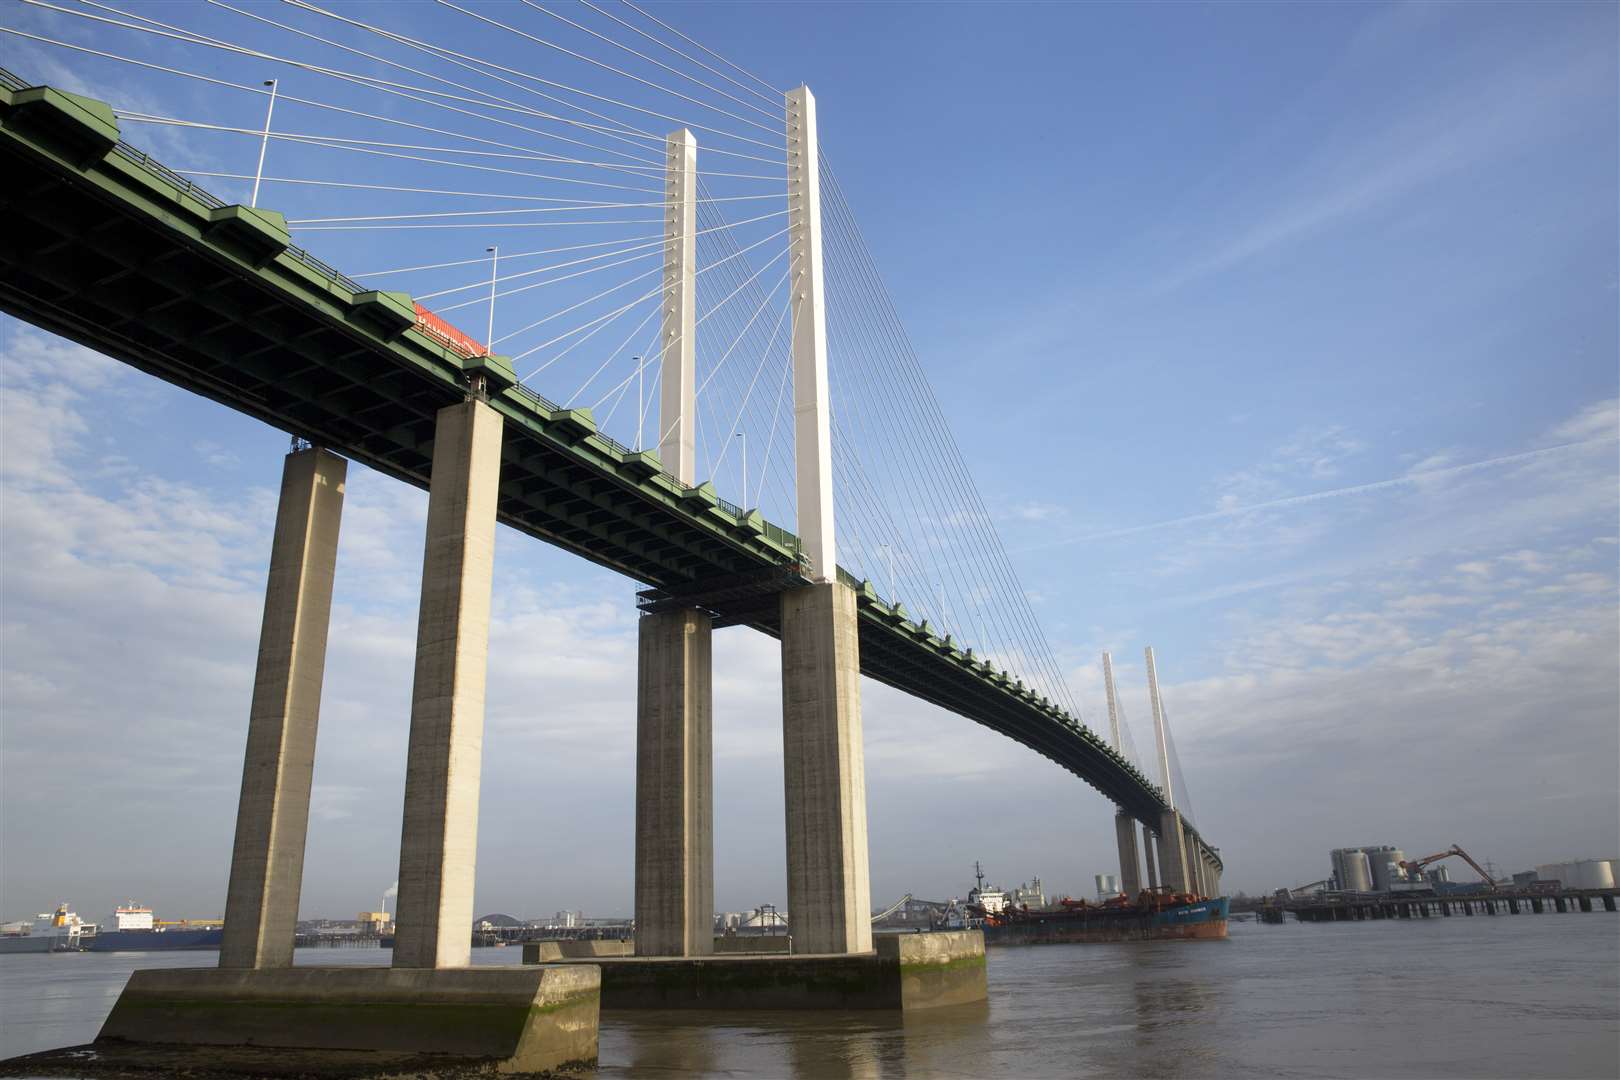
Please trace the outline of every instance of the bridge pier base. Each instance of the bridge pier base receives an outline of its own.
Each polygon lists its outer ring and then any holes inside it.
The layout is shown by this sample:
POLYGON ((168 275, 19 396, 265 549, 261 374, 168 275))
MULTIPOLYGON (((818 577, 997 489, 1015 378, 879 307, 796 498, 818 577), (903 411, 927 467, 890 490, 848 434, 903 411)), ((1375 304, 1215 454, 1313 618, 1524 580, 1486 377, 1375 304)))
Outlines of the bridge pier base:
POLYGON ((1134 901, 1141 891, 1141 867, 1136 838, 1136 823, 1133 817, 1122 811, 1116 811, 1116 836, 1120 866, 1120 887, 1123 894, 1134 901))
POLYGON ((495 524, 503 432, 501 416, 481 400, 471 399, 442 409, 437 414, 428 511, 405 788, 393 967, 400 968, 455 968, 469 965, 481 767, 495 524))
POLYGON ((642 615, 639 628, 637 720, 635 872, 636 956, 696 956, 713 952, 712 619, 696 609, 642 615))
POLYGON ((497 1074, 548 1075, 567 1066, 595 1065, 598 1055, 600 973, 594 965, 447 970, 351 967, 290 967, 270 970, 152 969, 135 971, 107 1018, 89 1055, 81 1048, 58 1051, 73 1074, 91 1075, 71 1066, 89 1057, 101 1071, 122 1075, 294 1076, 488 1076, 497 1074))
POLYGON ((788 902, 795 952, 836 954, 872 951, 871 914, 856 599, 854 591, 840 582, 822 582, 781 594, 781 631, 788 902))
POLYGON ((347 462, 325 449, 303 449, 286 457, 273 537, 219 960, 220 968, 270 968, 291 966, 303 866, 319 710, 347 462))

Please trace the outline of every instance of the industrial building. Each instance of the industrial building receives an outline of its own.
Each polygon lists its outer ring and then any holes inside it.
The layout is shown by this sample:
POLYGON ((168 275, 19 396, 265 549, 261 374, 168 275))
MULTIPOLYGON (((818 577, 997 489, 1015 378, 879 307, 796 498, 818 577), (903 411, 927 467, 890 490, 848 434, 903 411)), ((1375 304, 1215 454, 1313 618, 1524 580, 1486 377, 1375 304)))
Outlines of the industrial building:
POLYGON ((1536 878, 1541 881, 1557 881, 1566 889, 1612 889, 1616 887, 1617 872, 1620 868, 1620 859, 1582 859, 1563 863, 1541 864, 1536 867, 1536 878))
MULTIPOLYGON (((1453 881, 1447 865, 1430 865, 1455 855, 1469 864, 1480 880, 1497 884, 1496 876, 1456 845, 1444 851, 1410 860, 1402 849, 1388 845, 1336 848, 1330 852, 1331 874, 1327 879, 1282 892, 1297 895, 1313 890, 1352 893, 1404 893, 1430 891, 1451 891, 1474 887, 1474 880, 1453 881)), ((1580 859, 1538 865, 1534 871, 1511 875, 1513 884, 1525 887, 1535 884, 1557 884, 1566 889, 1602 890, 1615 888, 1620 876, 1620 859, 1580 859)))
POLYGON ((1362 848, 1340 848, 1332 851, 1330 857, 1332 868, 1330 884, 1338 890, 1364 892, 1372 890, 1372 879, 1369 860, 1362 848))

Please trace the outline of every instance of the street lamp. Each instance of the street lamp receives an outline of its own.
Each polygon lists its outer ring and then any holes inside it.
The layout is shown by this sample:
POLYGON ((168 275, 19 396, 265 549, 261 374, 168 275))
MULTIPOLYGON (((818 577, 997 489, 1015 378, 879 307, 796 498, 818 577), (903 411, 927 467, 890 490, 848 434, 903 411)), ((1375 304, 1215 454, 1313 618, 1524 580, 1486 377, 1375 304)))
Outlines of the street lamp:
POLYGON ((269 101, 261 141, 261 147, 250 201, 250 205, 256 208, 258 199, 271 125, 271 121, 277 93, 277 79, 264 80, 263 85, 269 88, 269 101))
POLYGON ((638 355, 632 358, 636 366, 636 370, 638 393, 638 425, 635 448, 638 452, 642 450, 642 444, 645 415, 644 380, 644 366, 641 362, 642 358, 638 355))
POLYGON ((492 261, 488 321, 488 327, 486 337, 486 354, 493 353, 494 337, 493 332, 498 264, 498 246, 491 246, 486 248, 486 252, 492 255, 492 261))

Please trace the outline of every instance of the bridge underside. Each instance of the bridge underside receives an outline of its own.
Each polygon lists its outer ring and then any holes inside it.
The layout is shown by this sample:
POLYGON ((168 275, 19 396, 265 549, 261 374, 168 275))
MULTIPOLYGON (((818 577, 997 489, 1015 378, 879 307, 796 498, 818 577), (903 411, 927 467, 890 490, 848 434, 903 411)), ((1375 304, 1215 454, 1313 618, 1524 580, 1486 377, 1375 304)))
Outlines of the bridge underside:
MULTIPOLYGON (((123 144, 80 115, 85 101, 61 95, 43 102, 0 88, 0 310, 424 489, 428 486, 436 412, 467 395, 469 362, 389 316, 389 304, 295 248, 245 226, 218 200, 123 144)), ((797 537, 719 499, 708 485, 689 489, 661 470, 656 456, 628 450, 597 432, 590 414, 558 407, 519 386, 494 388, 489 401, 506 419, 498 512, 501 522, 649 585, 644 605, 676 602, 709 608, 718 620, 779 634, 778 591, 803 584, 797 537)), ((1154 827, 1164 806, 1158 791, 1099 738, 1013 680, 878 598, 869 587, 859 588, 861 672, 1005 734, 1081 777, 1137 819, 1154 827)))

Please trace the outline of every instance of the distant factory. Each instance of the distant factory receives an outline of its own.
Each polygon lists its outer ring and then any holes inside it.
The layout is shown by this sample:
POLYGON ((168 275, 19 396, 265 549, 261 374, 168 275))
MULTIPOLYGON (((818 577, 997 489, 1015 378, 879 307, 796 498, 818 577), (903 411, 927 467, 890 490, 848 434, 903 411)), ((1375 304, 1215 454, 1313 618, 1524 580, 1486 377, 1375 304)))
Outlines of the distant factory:
POLYGON ((1278 889, 1275 894, 1282 899, 1320 893, 1378 894, 1418 894, 1454 892, 1509 884, 1525 887, 1604 890, 1615 888, 1620 859, 1586 859, 1538 865, 1535 870, 1498 878, 1487 865, 1482 865, 1459 846, 1410 860, 1402 849, 1389 845, 1334 848, 1330 853, 1330 876, 1289 889, 1278 889), (1453 882, 1449 867, 1440 863, 1453 857, 1467 864, 1474 874, 1467 880, 1453 882))

